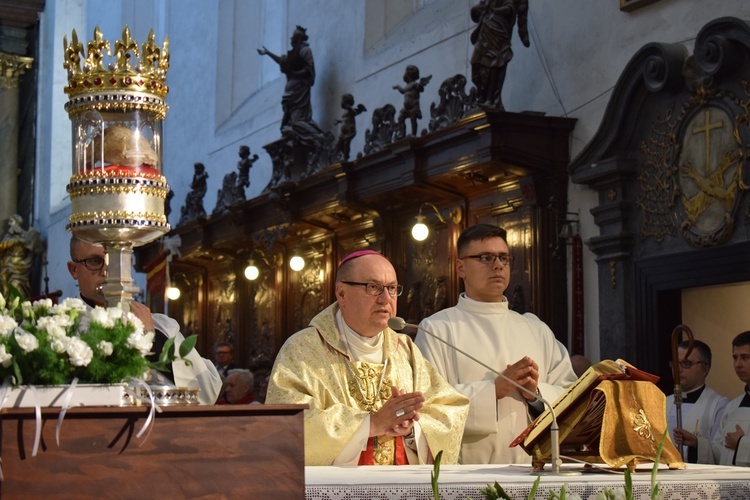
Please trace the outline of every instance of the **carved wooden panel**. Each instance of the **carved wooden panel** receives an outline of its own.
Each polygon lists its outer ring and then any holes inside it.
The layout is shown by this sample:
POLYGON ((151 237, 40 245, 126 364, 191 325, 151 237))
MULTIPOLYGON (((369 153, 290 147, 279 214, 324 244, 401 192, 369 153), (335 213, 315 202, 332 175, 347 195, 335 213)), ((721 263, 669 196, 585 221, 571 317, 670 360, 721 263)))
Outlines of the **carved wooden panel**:
MULTIPOLYGON (((506 292, 515 309, 537 313, 563 341, 566 337, 565 260, 552 257, 552 249, 557 238, 554 212, 547 207, 554 196, 565 206, 569 137, 575 120, 520 113, 487 113, 475 111, 458 121, 423 136, 397 141, 354 161, 331 164, 308 176, 293 181, 277 180, 259 197, 234 204, 228 213, 200 221, 193 221, 174 230, 182 239, 180 262, 206 271, 206 298, 192 306, 212 343, 231 334, 239 349, 237 356, 239 364, 258 366, 265 364, 269 337, 275 353, 289 336, 308 325, 312 317, 333 302, 336 264, 350 252, 365 248, 380 251, 390 259, 405 290, 398 302, 399 315, 415 323, 435 311, 456 304, 461 285, 455 273, 455 243, 461 230, 480 221, 497 224, 508 230, 511 250, 516 260, 512 273, 512 289, 506 292), (462 221, 442 223, 431 213, 428 221, 432 235, 420 244, 409 235, 415 217, 425 202, 436 206, 443 218, 459 207, 463 214, 462 221), (255 283, 247 283, 241 274, 255 250, 274 247, 283 258, 268 267, 274 270, 255 283), (299 272, 290 270, 287 258, 299 250, 308 264, 299 272)), ((156 254, 154 244, 137 250, 142 254, 156 254)))

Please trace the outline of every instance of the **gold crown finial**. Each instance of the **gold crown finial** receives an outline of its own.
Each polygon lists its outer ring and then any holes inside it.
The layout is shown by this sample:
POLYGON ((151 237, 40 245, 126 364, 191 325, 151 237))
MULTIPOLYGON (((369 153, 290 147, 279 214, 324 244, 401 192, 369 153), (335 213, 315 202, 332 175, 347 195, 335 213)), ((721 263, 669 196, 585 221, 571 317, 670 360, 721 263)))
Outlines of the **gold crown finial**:
POLYGON ((75 30, 73 30, 70 45, 65 35, 63 39, 65 57, 64 66, 68 74, 68 84, 64 90, 70 99, 65 108, 71 116, 93 109, 100 111, 108 111, 117 110, 126 111, 138 109, 152 111, 163 120, 168 108, 164 100, 168 91, 166 83, 166 75, 169 65, 168 37, 165 38, 161 48, 156 44, 153 29, 149 33, 147 41, 141 46, 132 38, 128 25, 123 29, 121 38, 111 46, 109 41, 105 39, 99 27, 95 27, 93 39, 87 42, 85 54, 83 44, 79 41, 75 30), (115 58, 107 64, 105 57, 115 58))

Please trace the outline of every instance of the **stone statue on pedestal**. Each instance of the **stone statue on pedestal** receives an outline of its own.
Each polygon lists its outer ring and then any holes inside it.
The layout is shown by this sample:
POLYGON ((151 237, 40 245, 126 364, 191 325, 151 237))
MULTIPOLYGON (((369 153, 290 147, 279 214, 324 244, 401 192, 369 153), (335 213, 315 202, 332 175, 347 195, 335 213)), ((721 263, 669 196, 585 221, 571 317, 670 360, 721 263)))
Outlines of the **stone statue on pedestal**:
POLYGON ((469 37, 474 48, 471 58, 472 81, 476 87, 479 107, 504 111, 501 94, 507 70, 507 65, 512 58, 511 39, 514 26, 517 22, 519 36, 524 46, 529 47, 529 36, 527 24, 528 0, 482 0, 471 8, 471 19, 478 24, 469 37))
POLYGON ((206 213, 203 204, 203 199, 207 190, 207 181, 208 175, 205 170, 205 166, 201 163, 194 163, 194 176, 191 185, 191 191, 187 194, 185 204, 181 210, 181 217, 178 225, 182 225, 191 220, 201 217, 205 217, 206 213))
POLYGON ((307 42, 308 38, 305 27, 297 26, 291 37, 291 49, 284 55, 277 55, 271 52, 265 47, 257 50, 260 55, 267 55, 278 64, 281 71, 287 79, 282 101, 281 140, 272 149, 282 155, 277 158, 272 157, 274 164, 274 178, 281 179, 282 171, 285 182, 299 179, 314 174, 320 169, 322 161, 328 160, 332 144, 332 134, 323 132, 313 119, 310 92, 315 80, 315 69, 312 51, 307 42), (286 170, 291 163, 294 168, 294 172, 286 170))

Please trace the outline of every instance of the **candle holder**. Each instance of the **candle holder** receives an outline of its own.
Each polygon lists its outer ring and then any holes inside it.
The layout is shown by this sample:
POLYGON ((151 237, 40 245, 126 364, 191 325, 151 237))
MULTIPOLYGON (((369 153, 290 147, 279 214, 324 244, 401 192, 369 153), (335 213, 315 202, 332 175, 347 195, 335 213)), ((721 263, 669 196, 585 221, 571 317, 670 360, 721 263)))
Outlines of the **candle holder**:
POLYGON ((153 29, 141 46, 131 38, 129 28, 125 26, 121 38, 114 43, 114 51, 97 26, 92 40, 86 43, 86 52, 74 29, 70 43, 63 38, 68 84, 64 90, 69 99, 65 106, 72 123, 73 143, 72 177, 67 187, 73 209, 66 229, 80 239, 103 246, 106 255, 107 275, 102 290, 108 306, 121 305, 126 312, 138 288, 133 284, 131 269, 133 248, 154 240, 171 230, 165 214, 165 201, 170 189, 162 172, 162 122, 169 108, 164 99, 169 90, 165 82, 169 61, 168 40, 166 36, 161 47, 155 44, 153 29), (114 60, 105 62, 105 54, 114 60))

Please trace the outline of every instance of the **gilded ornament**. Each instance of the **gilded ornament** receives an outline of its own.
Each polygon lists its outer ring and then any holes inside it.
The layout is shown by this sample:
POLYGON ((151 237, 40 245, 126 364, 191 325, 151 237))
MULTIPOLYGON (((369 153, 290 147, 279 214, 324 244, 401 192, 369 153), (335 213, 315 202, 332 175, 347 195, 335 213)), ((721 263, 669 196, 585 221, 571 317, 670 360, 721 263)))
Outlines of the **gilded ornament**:
POLYGON ((641 437, 647 440, 655 441, 652 431, 652 426, 647 417, 643 409, 641 408, 635 413, 631 413, 631 420, 633 424, 633 430, 641 437))

